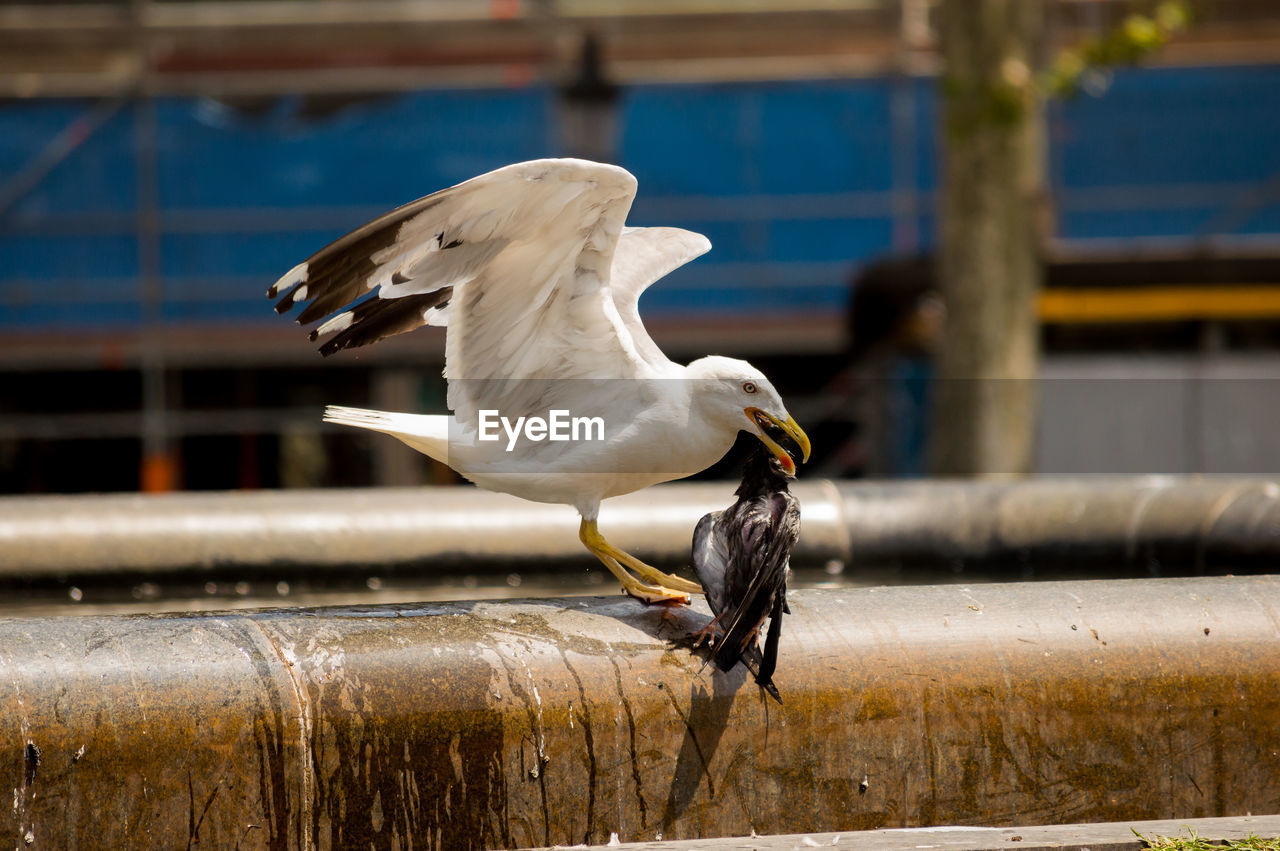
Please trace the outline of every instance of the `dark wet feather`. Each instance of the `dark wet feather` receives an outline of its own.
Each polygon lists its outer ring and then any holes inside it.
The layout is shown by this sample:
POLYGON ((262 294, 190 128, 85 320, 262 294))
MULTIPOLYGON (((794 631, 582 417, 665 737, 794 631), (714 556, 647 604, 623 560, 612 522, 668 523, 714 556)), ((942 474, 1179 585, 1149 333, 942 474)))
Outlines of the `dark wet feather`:
POLYGON ((757 684, 772 683, 772 675, 776 669, 778 648, 781 632, 782 614, 787 611, 785 595, 786 591, 784 582, 781 592, 775 596, 774 606, 770 614, 770 623, 764 647, 758 669, 755 673, 757 684))

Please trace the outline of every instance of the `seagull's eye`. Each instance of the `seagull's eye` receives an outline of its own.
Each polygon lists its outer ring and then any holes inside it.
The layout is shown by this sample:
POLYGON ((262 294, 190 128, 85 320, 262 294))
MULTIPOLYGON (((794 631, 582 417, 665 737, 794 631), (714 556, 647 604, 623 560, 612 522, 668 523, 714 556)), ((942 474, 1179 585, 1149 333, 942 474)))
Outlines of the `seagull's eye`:
POLYGON ((754 394, 758 392, 758 389, 755 383, 748 381, 743 384, 742 388, 746 393, 750 394, 754 394))

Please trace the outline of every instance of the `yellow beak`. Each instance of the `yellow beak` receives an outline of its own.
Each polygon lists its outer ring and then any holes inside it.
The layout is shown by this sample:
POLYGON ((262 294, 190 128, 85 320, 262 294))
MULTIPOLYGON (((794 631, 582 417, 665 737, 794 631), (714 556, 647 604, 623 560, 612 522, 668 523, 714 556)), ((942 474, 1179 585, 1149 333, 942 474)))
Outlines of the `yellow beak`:
POLYGON ((778 460, 788 475, 794 475, 796 462, 807 462, 811 453, 811 444, 806 434, 791 416, 784 422, 759 408, 749 407, 744 410, 749 420, 756 426, 758 437, 778 460), (800 453, 800 457, 796 458, 791 451, 784 449, 777 439, 771 436, 769 432, 779 432, 793 443, 800 453))

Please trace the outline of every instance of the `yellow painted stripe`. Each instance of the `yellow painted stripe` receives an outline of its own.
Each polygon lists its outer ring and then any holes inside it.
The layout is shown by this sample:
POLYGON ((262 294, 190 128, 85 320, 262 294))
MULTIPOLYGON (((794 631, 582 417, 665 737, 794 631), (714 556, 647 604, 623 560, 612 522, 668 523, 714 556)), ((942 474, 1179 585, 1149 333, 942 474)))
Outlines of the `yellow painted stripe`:
POLYGON ((1053 323, 1085 323, 1194 320, 1201 319, 1247 319, 1280 318, 1280 285, 1238 285, 1205 287, 1162 287, 1119 289, 1047 289, 1040 294, 1038 313, 1041 321, 1053 323))

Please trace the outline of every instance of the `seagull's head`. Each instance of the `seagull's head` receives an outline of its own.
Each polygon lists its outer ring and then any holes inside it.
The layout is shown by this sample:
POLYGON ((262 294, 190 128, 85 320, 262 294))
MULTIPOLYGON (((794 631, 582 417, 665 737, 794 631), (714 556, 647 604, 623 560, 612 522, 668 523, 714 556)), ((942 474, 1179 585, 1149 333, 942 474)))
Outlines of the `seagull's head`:
POLYGON ((773 385, 761 372, 746 361, 718 356, 709 356, 690 363, 688 370, 689 377, 696 379, 693 391, 704 416, 710 421, 733 430, 747 430, 756 435, 777 460, 787 475, 794 476, 797 464, 809 460, 811 446, 807 435, 790 415, 773 385))

